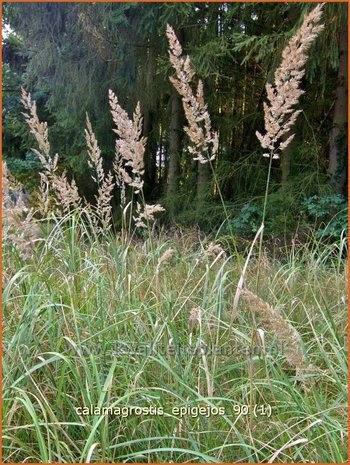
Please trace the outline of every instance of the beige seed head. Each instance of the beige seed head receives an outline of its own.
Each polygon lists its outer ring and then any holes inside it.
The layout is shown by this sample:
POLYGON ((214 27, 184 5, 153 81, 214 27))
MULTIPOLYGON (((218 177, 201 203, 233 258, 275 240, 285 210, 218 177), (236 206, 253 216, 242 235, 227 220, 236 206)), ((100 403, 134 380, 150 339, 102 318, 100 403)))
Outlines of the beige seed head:
POLYGON ((291 39, 283 51, 282 56, 282 61, 275 73, 274 82, 266 84, 266 90, 268 99, 268 103, 264 103, 264 108, 265 134, 263 135, 257 131, 256 135, 259 140, 262 147, 269 150, 269 154, 265 152, 263 156, 279 158, 279 153, 286 149, 294 137, 294 133, 286 137, 302 110, 294 110, 295 105, 299 102, 300 96, 305 92, 299 88, 301 80, 305 73, 304 67, 308 57, 307 53, 314 40, 325 26, 317 24, 321 20, 323 4, 318 4, 310 13, 305 16, 301 27, 291 39))
POLYGON ((192 80, 195 74, 191 67, 189 56, 183 57, 181 45, 172 27, 167 25, 166 33, 169 44, 169 60, 175 71, 177 77, 170 77, 170 80, 182 98, 183 107, 188 124, 184 129, 192 144, 187 148, 195 161, 204 164, 214 160, 217 154, 219 141, 218 133, 212 130, 210 116, 204 100, 203 83, 199 80, 196 93, 192 88, 192 80))
POLYGON ((195 328, 200 326, 202 317, 202 309, 198 306, 193 306, 190 312, 189 319, 189 324, 191 328, 195 328))
POLYGON ((281 313, 257 296, 257 295, 246 289, 241 289, 241 296, 249 302, 251 310, 261 316, 264 324, 278 339, 282 344, 284 348, 284 353, 286 360, 290 366, 294 367, 299 372, 307 366, 304 354, 300 345, 300 337, 296 329, 291 326, 281 313))

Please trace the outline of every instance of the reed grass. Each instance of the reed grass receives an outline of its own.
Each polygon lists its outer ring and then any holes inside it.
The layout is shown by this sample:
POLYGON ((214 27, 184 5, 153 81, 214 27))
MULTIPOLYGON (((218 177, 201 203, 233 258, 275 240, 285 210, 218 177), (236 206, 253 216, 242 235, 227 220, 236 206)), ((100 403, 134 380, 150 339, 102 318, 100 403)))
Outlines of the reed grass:
MULTIPOLYGON (((281 345, 281 333, 273 326, 279 323, 256 317, 258 327, 264 334, 264 351, 256 340, 251 354, 252 302, 243 297, 235 323, 231 325, 231 308, 241 270, 233 256, 208 255, 205 244, 201 244, 192 233, 179 239, 153 236, 153 244, 135 241, 127 245, 110 233, 96 234, 88 211, 77 210, 62 218, 53 219, 49 229, 43 224, 42 239, 35 255, 23 258, 10 243, 4 243, 4 262, 6 266, 3 297, 4 332, 3 395, 3 453, 5 462, 175 462, 262 462, 272 460, 279 462, 343 462, 347 460, 346 420, 347 376, 346 336, 347 332, 347 265, 332 253, 326 263, 302 245, 286 263, 267 261, 261 277, 262 298, 278 310, 282 323, 292 325, 300 336, 298 347, 312 368, 303 370, 301 379, 289 359, 288 346, 281 345), (162 406, 167 415, 122 417, 105 413, 84 416, 75 410, 82 405, 130 407, 162 406), (173 414, 172 408, 225 407, 225 414, 182 418, 173 414), (252 421, 240 409, 249 404, 252 391, 256 405, 271 405, 271 417, 261 415, 252 421), (207 350, 217 346, 222 353, 207 350)), ((245 276, 247 288, 255 289, 258 258, 255 253, 245 276)))
MULTIPOLYGON (((234 254, 210 238, 201 238, 194 232, 154 230, 155 214, 165 210, 161 205, 147 205, 143 193, 144 153, 145 139, 141 137, 142 117, 138 104, 131 120, 112 91, 108 94, 117 137, 113 172, 105 173, 102 156, 88 116, 85 133, 88 148, 87 161, 97 185, 96 206, 89 205, 79 194, 76 184, 58 169, 58 155, 51 156, 47 124, 38 120, 35 103, 25 91, 21 97, 26 111, 25 117, 39 147, 35 152, 42 165, 39 212, 28 211, 21 201, 13 202, 8 192, 15 183, 5 173, 5 216, 10 224, 3 241, 4 274, 3 279, 4 352, 3 371, 3 462, 22 463, 158 462, 341 463, 347 461, 347 364, 346 345, 347 323, 347 270, 345 258, 348 240, 343 236, 331 246, 311 236, 306 244, 294 246, 282 262, 264 255, 262 239, 264 219, 255 238, 244 253, 245 263, 235 247, 234 254), (115 187, 120 189, 123 222, 121 232, 113 231, 111 201, 115 187), (13 231, 24 218, 26 235, 20 236, 13 231), (258 257, 254 245, 260 237, 258 257)), ((275 88, 267 87, 271 106, 265 106, 266 134, 258 137, 271 151, 264 207, 265 214, 272 161, 287 144, 274 145, 280 135, 289 131, 298 113, 284 121, 301 94, 299 86, 308 47, 320 31, 321 6, 312 11, 288 46, 295 68, 284 53, 281 67, 276 72, 275 88), (285 107, 277 109, 279 92, 285 92, 285 107), (281 122, 273 124, 270 117, 280 110, 281 122)), ((212 129, 200 82, 196 94, 191 87, 193 72, 172 29, 168 27, 171 62, 178 76, 171 80, 182 96, 188 124, 186 131, 192 143, 192 154, 199 163, 212 163, 217 153, 218 136, 212 129)))

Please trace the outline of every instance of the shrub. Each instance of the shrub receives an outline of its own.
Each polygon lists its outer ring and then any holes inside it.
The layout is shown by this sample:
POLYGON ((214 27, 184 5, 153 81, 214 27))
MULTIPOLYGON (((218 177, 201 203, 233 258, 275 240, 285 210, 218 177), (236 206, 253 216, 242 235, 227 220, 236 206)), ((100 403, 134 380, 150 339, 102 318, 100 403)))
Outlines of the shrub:
POLYGON ((341 235, 343 233, 347 234, 348 228, 348 212, 347 201, 343 195, 336 194, 322 196, 316 195, 306 198, 302 201, 305 216, 306 216, 309 226, 315 229, 317 238, 332 239, 338 239, 341 235))
POLYGON ((230 223, 234 233, 238 235, 245 235, 254 236, 258 229, 260 225, 262 213, 261 207, 255 204, 247 203, 241 209, 239 213, 230 223))

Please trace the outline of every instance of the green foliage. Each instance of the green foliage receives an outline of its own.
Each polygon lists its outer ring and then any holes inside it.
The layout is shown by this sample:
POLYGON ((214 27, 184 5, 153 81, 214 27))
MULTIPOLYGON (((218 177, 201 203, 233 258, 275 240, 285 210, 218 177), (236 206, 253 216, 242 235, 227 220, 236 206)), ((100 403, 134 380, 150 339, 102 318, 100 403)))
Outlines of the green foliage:
POLYGON ((36 155, 31 152, 27 152, 24 159, 14 158, 10 157, 5 159, 9 170, 14 177, 21 183, 26 190, 33 191, 38 188, 38 182, 39 178, 38 174, 42 167, 36 155))
MULTIPOLYGON (((300 219, 300 203, 297 196, 294 195, 293 191, 278 190, 269 194, 267 204, 267 208, 264 233, 265 237, 288 236, 292 236, 300 219)), ((262 219, 262 198, 253 202, 248 202, 236 213, 231 221, 225 227, 225 231, 229 231, 231 227, 233 233, 240 237, 253 238, 260 226, 262 219)))
POLYGON ((229 230, 231 226, 234 233, 238 235, 247 236, 252 236, 256 233, 259 228, 261 222, 262 210, 260 206, 250 203, 246 203, 241 209, 238 215, 233 218, 228 226, 224 229, 229 230))
POLYGON ((4 63, 2 69, 2 88, 3 92, 2 113, 2 119, 3 129, 2 133, 3 137, 3 150, 8 157, 20 157, 28 147, 28 139, 29 141, 28 131, 21 114, 20 93, 20 87, 22 83, 21 77, 13 67, 6 63, 4 63))
POLYGON ((280 237, 292 237, 300 222, 300 203, 299 196, 292 190, 279 189, 268 196, 267 211, 265 224, 266 228, 265 230, 267 236, 280 237))
MULTIPOLYGON (((347 235, 348 225, 348 214, 347 199, 343 196, 338 194, 320 195, 314 195, 306 198, 295 192, 293 186, 289 190, 285 189, 272 192, 268 197, 266 221, 264 234, 266 238, 273 237, 292 237, 296 230, 302 231, 311 230, 315 233, 315 238, 338 240, 342 235, 347 235)), ((239 237, 246 238, 253 238, 261 223, 262 213, 261 202, 247 202, 221 230, 225 234, 231 231, 239 237)))
POLYGON ((315 195, 304 199, 302 205, 310 226, 314 227, 316 231, 316 237, 326 239, 338 239, 343 234, 347 235, 348 227, 348 208, 347 201, 343 195, 336 194, 321 196, 315 195))
POLYGON ((214 202, 210 199, 203 199, 200 205, 196 205, 196 200, 194 196, 191 197, 183 195, 181 196, 175 196, 171 201, 162 200, 162 204, 166 207, 166 211, 162 222, 168 226, 175 224, 181 227, 191 227, 198 226, 203 232, 210 233, 217 230, 224 221, 225 217, 222 206, 219 202, 214 202))

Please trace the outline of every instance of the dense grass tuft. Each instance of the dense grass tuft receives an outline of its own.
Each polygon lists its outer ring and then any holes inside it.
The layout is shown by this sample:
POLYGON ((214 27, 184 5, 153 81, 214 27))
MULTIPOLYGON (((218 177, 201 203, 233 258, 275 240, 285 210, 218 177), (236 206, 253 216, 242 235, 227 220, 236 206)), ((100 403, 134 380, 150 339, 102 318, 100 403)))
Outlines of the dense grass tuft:
MULTIPOLYGON (((311 243, 293 251, 283 263, 265 256, 260 261, 259 296, 276 309, 298 332, 307 367, 300 374, 286 362, 282 343, 243 298, 239 304, 237 317, 231 322, 232 306, 241 269, 236 256, 206 252, 209 242, 192 232, 160 235, 128 242, 111 234, 96 235, 81 211, 45 226, 32 254, 23 258, 10 243, 4 243, 3 310, 4 322, 3 403, 4 425, 3 453, 5 462, 267 462, 347 462, 347 358, 346 349, 347 319, 347 266, 338 256, 344 252, 344 242, 324 257, 311 243), (129 407, 129 418, 111 414, 83 415, 76 408, 89 405, 101 407, 129 407), (179 416, 172 408, 205 406, 204 414, 179 416), (164 409, 164 415, 136 415, 132 408, 152 406, 164 409), (254 405, 265 408, 255 417, 252 411, 254 405), (174 251, 165 259, 159 260, 170 247, 174 251), (225 407, 225 414, 215 414, 218 407, 225 407)), ((252 257, 246 279, 246 287, 256 292, 258 257, 252 257)))

